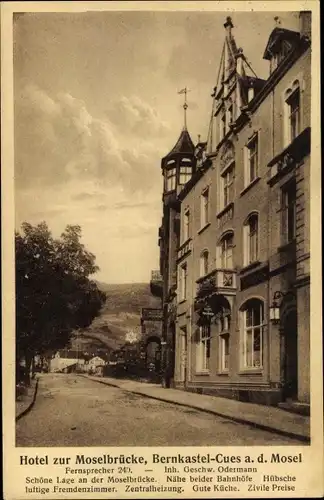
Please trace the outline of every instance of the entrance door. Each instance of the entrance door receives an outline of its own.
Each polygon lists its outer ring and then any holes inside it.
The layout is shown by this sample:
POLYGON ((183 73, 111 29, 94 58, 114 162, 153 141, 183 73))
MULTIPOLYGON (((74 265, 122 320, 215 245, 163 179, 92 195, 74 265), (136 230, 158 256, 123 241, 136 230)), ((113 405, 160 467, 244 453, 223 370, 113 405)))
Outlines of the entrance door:
POLYGON ((187 373, 187 334, 186 329, 181 329, 180 338, 180 347, 179 351, 180 357, 180 381, 184 383, 185 384, 186 383, 187 373))
POLYGON ((284 391, 285 399, 297 399, 298 389, 298 364, 297 341, 298 334, 297 331, 297 311, 290 311, 285 319, 284 328, 285 358, 284 356, 284 372, 285 386, 284 391))

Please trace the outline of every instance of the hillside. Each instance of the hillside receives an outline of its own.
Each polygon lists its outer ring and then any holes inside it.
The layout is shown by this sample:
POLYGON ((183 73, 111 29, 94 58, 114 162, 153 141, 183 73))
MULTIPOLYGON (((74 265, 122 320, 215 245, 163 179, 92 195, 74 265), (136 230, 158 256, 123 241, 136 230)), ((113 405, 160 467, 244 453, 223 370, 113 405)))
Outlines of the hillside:
POLYGON ((79 333, 78 337, 72 341, 72 347, 76 348, 77 344, 81 350, 94 350, 104 346, 108 350, 116 349, 124 343, 126 334, 130 329, 139 334, 140 330, 140 315, 142 307, 161 307, 160 300, 152 296, 150 292, 149 284, 145 283, 119 284, 109 284, 98 282, 98 287, 107 294, 107 300, 102 309, 100 316, 93 321, 92 325, 79 333))

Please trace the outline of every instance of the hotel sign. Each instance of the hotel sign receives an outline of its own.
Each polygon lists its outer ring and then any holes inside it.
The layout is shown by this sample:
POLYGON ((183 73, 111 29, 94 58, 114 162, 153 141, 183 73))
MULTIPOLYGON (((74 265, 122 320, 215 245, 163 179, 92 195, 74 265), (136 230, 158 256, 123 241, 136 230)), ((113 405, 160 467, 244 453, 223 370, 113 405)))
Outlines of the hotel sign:
POLYGON ((214 313, 211 307, 209 306, 205 306, 207 307, 203 307, 205 308, 203 309, 201 314, 206 317, 213 317, 214 315, 214 313))

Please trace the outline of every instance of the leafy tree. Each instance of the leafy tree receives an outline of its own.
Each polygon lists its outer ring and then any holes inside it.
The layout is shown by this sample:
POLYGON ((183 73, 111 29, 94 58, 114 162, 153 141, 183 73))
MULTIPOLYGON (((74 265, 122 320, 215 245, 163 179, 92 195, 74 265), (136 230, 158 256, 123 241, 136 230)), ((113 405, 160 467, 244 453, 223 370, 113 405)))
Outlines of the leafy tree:
POLYGON ((99 313, 106 298, 105 294, 99 290, 95 282, 89 278, 99 269, 95 264, 95 256, 86 250, 81 241, 81 227, 68 225, 59 239, 54 239, 46 223, 43 222, 35 226, 25 222, 22 226, 22 231, 16 233, 16 331, 17 361, 24 357, 26 364, 26 381, 29 382, 29 374, 32 361, 35 355, 41 355, 50 350, 64 348, 68 343, 74 330, 87 327, 99 313))

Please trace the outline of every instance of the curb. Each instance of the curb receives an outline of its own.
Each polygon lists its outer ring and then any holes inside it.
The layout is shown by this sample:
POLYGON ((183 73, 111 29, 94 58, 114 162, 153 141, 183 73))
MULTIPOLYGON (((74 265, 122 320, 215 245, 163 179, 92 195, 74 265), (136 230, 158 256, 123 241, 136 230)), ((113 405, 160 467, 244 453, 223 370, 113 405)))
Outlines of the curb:
POLYGON ((37 377, 35 385, 34 392, 32 399, 26 408, 19 413, 15 418, 15 420, 16 422, 30 411, 34 405, 36 398, 38 388, 38 384, 39 380, 37 377))
POLYGON ((298 440, 305 443, 310 443, 310 437, 300 434, 275 428, 267 425, 244 419, 223 413, 213 410, 202 408, 196 405, 187 403, 183 403, 156 396, 150 395, 137 391, 123 388, 116 384, 99 380, 93 379, 84 375, 79 375, 88 379, 111 387, 115 387, 126 392, 130 392, 138 395, 152 399, 161 401, 179 406, 190 408, 227 419, 235 422, 241 424, 246 425, 262 430, 278 434, 287 437, 298 440))

